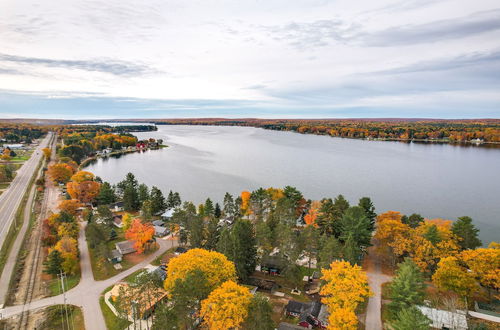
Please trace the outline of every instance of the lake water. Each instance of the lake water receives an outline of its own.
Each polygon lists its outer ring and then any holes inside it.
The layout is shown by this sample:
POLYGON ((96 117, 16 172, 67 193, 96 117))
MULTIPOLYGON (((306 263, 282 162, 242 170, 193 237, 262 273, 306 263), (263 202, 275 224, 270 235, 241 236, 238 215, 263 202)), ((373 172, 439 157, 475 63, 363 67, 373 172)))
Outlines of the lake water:
POLYGON ((169 148, 125 155, 119 158, 100 159, 86 168, 108 182, 116 183, 124 178, 127 172, 133 172, 140 182, 159 187, 166 194, 170 190, 180 192, 182 199, 200 203, 209 197, 216 201, 221 201, 226 191, 237 195, 243 190, 251 191, 260 187, 282 187, 289 185, 297 187, 309 199, 319 199, 342 194, 354 205, 360 197, 367 196, 372 198, 378 213, 390 210, 397 210, 406 214, 419 213, 426 217, 453 219, 465 215, 471 216, 481 231, 481 238, 487 243, 493 240, 500 241, 500 149, 481 147, 356 140, 274 131, 244 127, 196 126, 158 126, 159 131, 135 133, 140 139, 152 137, 163 139, 169 148))

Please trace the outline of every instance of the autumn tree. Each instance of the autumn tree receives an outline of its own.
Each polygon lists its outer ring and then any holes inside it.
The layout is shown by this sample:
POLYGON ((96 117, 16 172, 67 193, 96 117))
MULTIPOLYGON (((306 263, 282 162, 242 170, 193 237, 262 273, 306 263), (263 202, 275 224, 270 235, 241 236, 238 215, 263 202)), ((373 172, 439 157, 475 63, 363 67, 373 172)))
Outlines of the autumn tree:
POLYGON ((78 210, 82 205, 79 201, 75 199, 70 199, 72 200, 64 200, 59 203, 58 207, 60 211, 66 212, 72 215, 72 216, 76 216, 78 210))
POLYGON ((95 180, 95 176, 93 173, 86 171, 78 171, 71 177, 70 181, 74 182, 81 183, 85 181, 93 181, 95 180))
POLYGON ((147 244, 153 238, 155 231, 153 226, 149 223, 143 223, 138 219, 134 219, 129 229, 125 233, 125 238, 134 242, 134 247, 138 253, 143 253, 147 244))
POLYGON ((43 148, 42 151, 46 160, 50 160, 51 154, 51 149, 47 148, 43 148))
POLYGON ((73 173, 73 168, 67 164, 61 163, 57 163, 59 164, 54 164, 49 166, 48 169, 48 174, 52 181, 56 183, 65 183, 69 181, 73 173))
POLYGON ((54 249, 60 252, 61 256, 64 260, 61 265, 64 271, 69 274, 75 274, 77 271, 79 266, 78 263, 78 245, 76 239, 66 236, 58 241, 54 247, 54 249))
POLYGON ((472 220, 469 216, 458 217, 458 220, 454 222, 451 229, 453 233, 458 237, 458 243, 462 250, 473 249, 480 247, 482 244, 481 240, 478 237, 479 230, 472 224, 472 220))
POLYGON ((244 215, 249 215, 251 212, 249 205, 251 194, 249 191, 242 191, 241 194, 240 199, 241 197, 241 213, 244 215))
POLYGON ((348 262, 344 261, 333 261, 329 269, 322 269, 322 279, 326 282, 321 289, 320 293, 322 296, 322 302, 326 304, 330 313, 329 320, 329 326, 333 329, 357 329, 357 319, 355 314, 355 310, 359 304, 367 298, 370 294, 366 273, 362 271, 361 267, 357 265, 352 265, 348 262))
POLYGON ((201 312, 204 324, 210 329, 216 330, 221 329, 225 329, 238 328, 245 320, 248 314, 248 310, 252 297, 251 293, 249 292, 248 288, 241 286, 230 280, 225 282, 219 287, 212 291, 206 300, 202 301, 201 312))
POLYGON ((167 271, 167 276, 164 285, 168 293, 178 285, 177 280, 184 281, 187 274, 195 270, 201 271, 206 277, 208 286, 211 291, 221 285, 223 282, 236 279, 236 270, 234 264, 230 261, 222 254, 214 251, 210 251, 202 249, 192 249, 187 252, 177 257, 170 260, 167 271))
POLYGON ((320 206, 321 208, 321 202, 319 201, 314 201, 312 202, 307 214, 304 217, 304 221, 306 225, 313 225, 317 226, 316 221, 319 211, 320 206))
POLYGON ((500 288, 500 248, 498 247, 498 243, 492 242, 488 248, 481 248, 474 250, 466 250, 461 252, 460 257, 462 261, 466 264, 471 273, 479 282, 483 286, 487 288, 491 291, 497 291, 497 295, 500 288))
POLYGON ((99 193, 100 188, 100 184, 95 181, 84 181, 80 182, 67 182, 67 191, 69 195, 70 195, 72 199, 76 199, 83 203, 91 203, 95 200, 99 193))
POLYGON ((468 272, 467 269, 460 265, 459 260, 455 257, 443 257, 438 264, 437 270, 432 277, 433 283, 439 288, 446 291, 452 291, 458 295, 467 299, 477 288, 477 284, 474 278, 474 275, 468 272))

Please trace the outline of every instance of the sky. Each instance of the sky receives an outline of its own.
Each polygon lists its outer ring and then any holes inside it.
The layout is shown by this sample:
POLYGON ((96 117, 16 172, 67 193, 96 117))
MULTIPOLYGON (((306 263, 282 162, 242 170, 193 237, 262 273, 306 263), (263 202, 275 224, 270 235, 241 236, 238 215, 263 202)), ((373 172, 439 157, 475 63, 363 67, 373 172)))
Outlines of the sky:
POLYGON ((230 0, 118 0, 67 0, 63 1, 3 0, 0 4, 0 118, 53 118, 72 119, 225 117, 288 118, 500 118, 500 2, 496 0, 331 0, 230 0))

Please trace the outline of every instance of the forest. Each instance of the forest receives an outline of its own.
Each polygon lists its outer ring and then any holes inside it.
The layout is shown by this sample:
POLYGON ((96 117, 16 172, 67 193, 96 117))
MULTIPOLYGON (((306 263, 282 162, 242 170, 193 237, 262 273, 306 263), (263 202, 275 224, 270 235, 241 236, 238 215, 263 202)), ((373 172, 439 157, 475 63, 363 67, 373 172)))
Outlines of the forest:
POLYGON ((364 139, 415 141, 435 141, 451 143, 465 143, 470 142, 500 144, 500 120, 496 119, 458 120, 412 119, 286 119, 205 119, 162 119, 154 120, 155 124, 186 125, 209 125, 258 127, 271 130, 290 131, 306 134, 326 135, 336 137, 364 139))

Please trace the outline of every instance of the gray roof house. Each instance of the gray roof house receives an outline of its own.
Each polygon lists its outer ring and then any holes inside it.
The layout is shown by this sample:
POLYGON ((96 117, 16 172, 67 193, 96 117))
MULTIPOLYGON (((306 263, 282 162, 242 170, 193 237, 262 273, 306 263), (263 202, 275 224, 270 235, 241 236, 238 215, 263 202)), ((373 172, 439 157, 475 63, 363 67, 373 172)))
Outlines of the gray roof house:
POLYGON ((164 226, 164 222, 161 220, 155 220, 151 222, 153 223, 152 224, 155 226, 164 226))
POLYGON ((154 227, 155 231, 155 236, 160 237, 162 237, 168 234, 169 233, 169 229, 165 227, 155 225, 154 227))
POLYGON ((134 247, 134 242, 130 241, 123 241, 115 244, 116 250, 123 255, 125 255, 131 253, 136 252, 136 250, 134 247))

